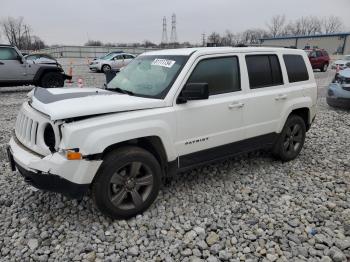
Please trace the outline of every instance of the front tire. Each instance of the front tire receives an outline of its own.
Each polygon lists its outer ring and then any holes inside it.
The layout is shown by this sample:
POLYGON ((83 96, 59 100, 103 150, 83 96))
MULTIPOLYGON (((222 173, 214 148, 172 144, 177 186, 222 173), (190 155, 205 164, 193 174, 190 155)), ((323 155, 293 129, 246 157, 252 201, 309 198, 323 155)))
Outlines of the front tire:
POLYGON ((328 68, 328 64, 324 64, 321 69, 321 72, 326 72, 328 68))
POLYGON ((47 73, 42 77, 41 82, 40 81, 42 87, 46 88, 50 88, 63 87, 64 85, 64 79, 61 73, 55 72, 50 72, 48 73, 47 73))
POLYGON ((296 158, 299 154, 303 146, 305 140, 306 132, 306 128, 304 120, 300 116, 296 115, 290 115, 287 120, 279 137, 273 149, 274 156, 284 161, 290 161, 296 158))
POLYGON ((141 148, 133 146, 127 146, 111 152, 106 156, 97 174, 92 187, 92 196, 97 206, 101 212, 114 219, 127 219, 143 212, 152 204, 158 195, 161 183, 161 169, 159 164, 155 157, 149 152, 141 148))

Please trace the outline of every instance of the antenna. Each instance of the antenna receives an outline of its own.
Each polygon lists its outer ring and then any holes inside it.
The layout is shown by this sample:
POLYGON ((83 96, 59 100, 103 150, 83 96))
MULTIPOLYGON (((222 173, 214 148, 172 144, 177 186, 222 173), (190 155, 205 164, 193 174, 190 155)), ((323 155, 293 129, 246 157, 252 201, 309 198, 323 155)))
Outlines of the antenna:
POLYGON ((163 26, 162 39, 161 43, 163 44, 167 44, 168 42, 167 27, 166 17, 164 15, 163 20, 163 26))
POLYGON ((172 16, 172 20, 171 25, 172 23, 171 35, 170 42, 172 43, 176 43, 178 42, 176 28, 176 16, 174 13, 172 16))

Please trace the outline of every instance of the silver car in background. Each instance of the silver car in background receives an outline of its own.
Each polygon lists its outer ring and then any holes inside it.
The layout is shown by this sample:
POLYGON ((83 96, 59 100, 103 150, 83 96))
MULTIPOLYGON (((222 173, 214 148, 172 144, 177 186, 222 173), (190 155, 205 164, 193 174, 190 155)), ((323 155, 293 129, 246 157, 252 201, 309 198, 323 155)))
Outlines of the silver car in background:
POLYGON ((126 53, 110 53, 105 56, 90 62, 89 66, 90 70, 100 72, 107 72, 111 70, 117 71, 131 62, 135 57, 134 55, 126 53))
POLYGON ((346 68, 346 69, 340 71, 336 74, 335 78, 329 86, 326 99, 327 99, 327 102, 330 106, 343 108, 350 109, 350 68, 346 68))
POLYGON ((332 69, 337 69, 338 66, 340 70, 342 70, 346 68, 350 68, 350 55, 345 55, 342 59, 334 61, 334 63, 332 65, 332 69))

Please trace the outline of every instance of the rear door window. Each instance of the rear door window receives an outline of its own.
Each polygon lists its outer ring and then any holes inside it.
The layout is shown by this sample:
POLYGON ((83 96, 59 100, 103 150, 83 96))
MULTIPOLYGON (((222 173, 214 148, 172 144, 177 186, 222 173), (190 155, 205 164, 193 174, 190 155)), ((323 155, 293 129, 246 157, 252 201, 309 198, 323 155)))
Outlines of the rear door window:
POLYGON ((306 65, 304 60, 302 56, 300 55, 283 55, 283 58, 286 66, 288 77, 290 83, 302 81, 306 81, 310 78, 309 77, 306 65))
POLYGON ((280 64, 277 55, 247 55, 246 60, 249 78, 250 86, 251 90, 252 89, 262 88, 271 86, 282 85, 283 81, 280 64))

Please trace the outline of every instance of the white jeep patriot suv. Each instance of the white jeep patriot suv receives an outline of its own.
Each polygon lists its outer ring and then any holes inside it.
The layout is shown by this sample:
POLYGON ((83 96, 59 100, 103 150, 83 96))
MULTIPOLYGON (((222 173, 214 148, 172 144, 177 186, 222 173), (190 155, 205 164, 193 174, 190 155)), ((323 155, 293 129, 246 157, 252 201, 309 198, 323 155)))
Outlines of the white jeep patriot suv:
POLYGON ((147 209, 157 197, 162 179, 176 172, 218 159, 261 148, 270 148, 275 156, 286 162, 297 157, 303 146, 306 132, 314 120, 317 95, 317 89, 311 65, 305 52, 301 50, 277 48, 221 48, 174 49, 143 53, 126 66, 104 89, 93 88, 77 89, 73 88, 55 89, 36 88, 22 106, 18 116, 13 136, 9 143, 8 152, 12 169, 17 170, 30 183, 40 189, 58 192, 80 199, 89 188, 99 210, 114 218, 129 218, 147 209))

